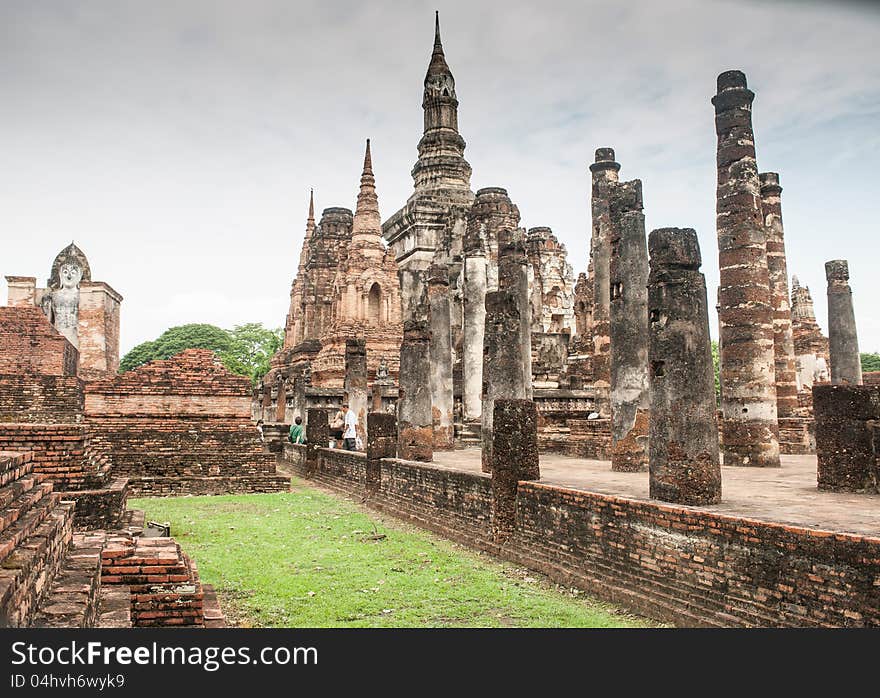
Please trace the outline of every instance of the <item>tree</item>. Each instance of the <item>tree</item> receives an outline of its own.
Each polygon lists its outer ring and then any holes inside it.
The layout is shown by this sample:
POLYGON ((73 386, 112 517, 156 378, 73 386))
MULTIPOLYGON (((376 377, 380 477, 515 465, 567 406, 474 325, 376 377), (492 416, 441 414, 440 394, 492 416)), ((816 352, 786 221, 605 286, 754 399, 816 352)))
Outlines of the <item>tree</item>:
POLYGON ((880 353, 873 352, 875 353, 860 353, 862 373, 877 371, 880 371, 880 353))
POLYGON ((259 323, 249 323, 236 326, 228 333, 230 340, 230 347, 218 352, 225 366, 231 371, 238 374, 248 376, 252 381, 256 385, 269 369, 270 359, 283 344, 283 330, 279 328, 273 329, 267 329, 259 323))
POLYGON ((119 372, 123 373, 150 361, 169 358, 189 348, 201 348, 208 349, 218 352, 228 350, 232 342, 228 332, 211 324, 189 324, 181 326, 173 327, 167 330, 155 340, 145 342, 135 347, 124 356, 120 363, 119 372))
POLYGON ((170 328, 155 340, 145 342, 135 347, 121 360, 119 372, 123 373, 150 361, 169 358, 188 348, 203 348, 215 351, 230 372, 249 377, 255 385, 268 370, 271 357, 283 344, 283 332, 280 328, 268 329, 257 323, 249 323, 227 330, 208 324, 191 324, 170 328))

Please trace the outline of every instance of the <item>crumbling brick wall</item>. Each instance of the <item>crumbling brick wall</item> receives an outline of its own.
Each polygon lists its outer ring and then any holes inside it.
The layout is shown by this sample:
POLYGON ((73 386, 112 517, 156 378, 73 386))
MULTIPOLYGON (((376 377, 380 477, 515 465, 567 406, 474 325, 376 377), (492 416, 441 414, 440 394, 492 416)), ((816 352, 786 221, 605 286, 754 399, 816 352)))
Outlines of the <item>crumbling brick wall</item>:
POLYGON ((110 457, 114 474, 129 476, 133 493, 149 495, 196 494, 216 494, 229 492, 276 491, 287 489, 289 480, 275 474, 274 456, 265 452, 250 414, 252 388, 247 378, 230 373, 210 350, 190 349, 167 360, 155 361, 118 376, 88 382, 86 388, 85 411, 95 448, 110 457))
POLYGON ((41 375, 28 373, 16 375, 0 375, 0 423, 11 422, 23 422, 47 424, 65 423, 69 424, 81 422, 84 408, 83 385, 81 380, 75 376, 41 375))
POLYGON ((78 352, 67 340, 64 336, 49 323, 41 309, 33 306, 20 306, 12 307, 2 306, 0 310, 0 375, 20 375, 73 376, 77 375, 78 352))

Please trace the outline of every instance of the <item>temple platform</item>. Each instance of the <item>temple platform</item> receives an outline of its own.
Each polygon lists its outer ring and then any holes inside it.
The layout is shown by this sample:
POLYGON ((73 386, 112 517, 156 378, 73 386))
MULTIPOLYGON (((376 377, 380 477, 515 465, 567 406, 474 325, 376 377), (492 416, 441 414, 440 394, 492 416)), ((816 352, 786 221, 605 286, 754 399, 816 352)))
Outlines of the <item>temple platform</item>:
MULTIPOLYGON (((782 455, 779 469, 722 467, 722 502, 717 505, 687 508, 778 523, 789 524, 836 532, 846 532, 875 536, 880 535, 880 495, 837 493, 817 490, 817 460, 815 455, 782 455)), ((609 461, 581 459, 553 453, 540 455, 541 483, 638 500, 658 502, 649 498, 649 473, 623 473, 613 472, 609 461)), ((479 474, 481 467, 480 449, 434 452, 434 466, 479 474)))

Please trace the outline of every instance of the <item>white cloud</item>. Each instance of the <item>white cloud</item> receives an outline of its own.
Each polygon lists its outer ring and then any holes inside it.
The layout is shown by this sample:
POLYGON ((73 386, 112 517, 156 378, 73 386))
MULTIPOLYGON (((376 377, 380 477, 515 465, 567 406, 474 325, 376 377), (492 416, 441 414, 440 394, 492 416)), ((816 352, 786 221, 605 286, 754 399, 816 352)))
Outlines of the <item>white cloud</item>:
MULTIPOLYGON (((388 217, 411 192, 410 172, 421 130, 421 83, 432 43, 434 6, 426 3, 292 3, 281 2, 5 3, 0 7, 0 150, 0 233, 3 253, 0 273, 45 276, 54 254, 74 237, 89 256, 95 276, 124 293, 122 339, 124 350, 180 322, 199 320, 228 326, 247 321, 282 324, 301 242, 309 186, 315 186, 317 206, 354 205, 364 138, 372 137, 381 211, 388 217)), ((695 226, 703 244, 704 268, 711 285, 717 278, 714 226, 714 132, 710 100, 719 71, 743 68, 756 95, 754 115, 760 168, 781 172, 790 269, 813 289, 820 323, 825 324, 823 261, 849 257, 862 347, 880 350, 880 321, 870 302, 880 291, 873 232, 880 208, 873 190, 880 150, 875 124, 880 105, 880 68, 873 56, 880 19, 865 5, 719 2, 539 3, 490 1, 440 4, 444 43, 457 83, 462 128, 475 186, 506 186, 528 225, 549 224, 567 245, 576 272, 586 268, 589 222, 587 166, 597 146, 615 146, 624 177, 643 179, 648 227, 695 226)))

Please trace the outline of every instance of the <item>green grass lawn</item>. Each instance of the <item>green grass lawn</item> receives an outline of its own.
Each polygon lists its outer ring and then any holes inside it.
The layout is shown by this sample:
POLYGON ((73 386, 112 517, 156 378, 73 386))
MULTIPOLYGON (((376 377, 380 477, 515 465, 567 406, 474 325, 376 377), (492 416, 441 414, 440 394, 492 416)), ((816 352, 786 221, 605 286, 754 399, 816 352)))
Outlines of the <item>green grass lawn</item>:
POLYGON ((362 509, 352 502, 306 487, 295 478, 292 493, 130 500, 129 507, 146 510, 147 520, 171 521, 173 536, 197 563, 202 580, 216 586, 225 615, 239 626, 288 627, 633 627, 647 624, 573 590, 555 587, 540 575, 500 562, 393 519, 362 509))

